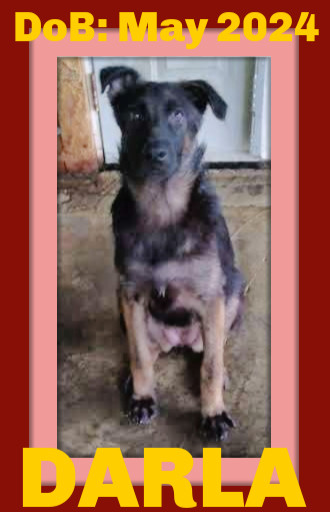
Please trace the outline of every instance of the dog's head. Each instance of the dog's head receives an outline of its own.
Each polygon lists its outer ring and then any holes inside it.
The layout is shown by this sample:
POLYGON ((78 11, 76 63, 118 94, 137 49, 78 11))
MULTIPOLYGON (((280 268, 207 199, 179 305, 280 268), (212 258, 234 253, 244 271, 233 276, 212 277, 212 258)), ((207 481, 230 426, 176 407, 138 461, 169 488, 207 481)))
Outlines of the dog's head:
POLYGON ((115 117, 122 132, 122 137, 120 155, 120 166, 123 173, 131 180, 140 181, 154 177, 158 179, 167 179, 178 170, 183 159, 191 152, 194 145, 194 140, 200 127, 202 118, 207 106, 210 105, 215 115, 220 119, 225 119, 227 105, 214 89, 206 82, 202 80, 187 81, 172 83, 160 83, 144 81, 136 71, 130 68, 120 66, 103 68, 100 75, 102 92, 106 91, 114 111, 115 117))

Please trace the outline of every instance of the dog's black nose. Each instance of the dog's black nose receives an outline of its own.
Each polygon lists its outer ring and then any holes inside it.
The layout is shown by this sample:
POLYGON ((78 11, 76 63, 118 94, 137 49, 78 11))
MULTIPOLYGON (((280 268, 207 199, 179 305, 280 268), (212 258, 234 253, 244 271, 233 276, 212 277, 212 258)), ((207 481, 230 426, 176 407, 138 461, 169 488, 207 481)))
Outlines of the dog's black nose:
POLYGON ((161 142, 151 142, 146 146, 145 150, 145 154, 148 159, 154 162, 159 163, 165 163, 168 158, 168 150, 165 144, 161 142))

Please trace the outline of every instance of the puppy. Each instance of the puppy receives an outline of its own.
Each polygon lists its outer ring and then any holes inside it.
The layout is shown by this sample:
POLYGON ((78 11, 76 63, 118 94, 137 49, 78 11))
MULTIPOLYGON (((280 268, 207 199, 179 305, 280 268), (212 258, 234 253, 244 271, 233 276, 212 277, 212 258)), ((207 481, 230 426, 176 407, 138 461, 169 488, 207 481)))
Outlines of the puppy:
POLYGON ((202 165, 203 147, 198 145, 196 138, 207 104, 221 121, 226 117, 227 104, 207 82, 200 80, 171 83, 145 82, 135 70, 125 67, 109 67, 101 70, 102 92, 106 91, 122 134, 120 153, 120 168, 122 175, 122 186, 113 204, 112 210, 115 245, 115 265, 119 275, 119 303, 127 333, 133 390, 129 406, 129 418, 136 423, 148 423, 157 413, 154 370, 154 364, 161 351, 167 352, 176 346, 188 346, 194 351, 203 353, 201 368, 201 414, 200 431, 204 437, 223 440, 234 423, 226 410, 223 397, 224 373, 224 346, 227 335, 240 316, 244 287, 242 275, 235 266, 233 250, 225 220, 222 214, 216 193, 207 178, 202 165))

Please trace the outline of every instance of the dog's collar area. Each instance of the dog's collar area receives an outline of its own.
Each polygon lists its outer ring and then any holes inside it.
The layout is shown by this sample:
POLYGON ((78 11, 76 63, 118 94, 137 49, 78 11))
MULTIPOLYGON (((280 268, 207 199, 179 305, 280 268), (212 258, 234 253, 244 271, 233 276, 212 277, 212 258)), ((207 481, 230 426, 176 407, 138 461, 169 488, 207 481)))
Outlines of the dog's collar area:
POLYGON ((158 229, 180 221, 185 214, 189 205, 191 194, 197 179, 202 174, 203 170, 200 164, 203 149, 198 149, 178 170, 169 178, 162 180, 151 178, 139 183, 124 176, 124 182, 129 190, 136 207, 137 213, 143 220, 146 226, 151 226, 158 229), (198 165, 192 166, 192 163, 198 163, 198 165))

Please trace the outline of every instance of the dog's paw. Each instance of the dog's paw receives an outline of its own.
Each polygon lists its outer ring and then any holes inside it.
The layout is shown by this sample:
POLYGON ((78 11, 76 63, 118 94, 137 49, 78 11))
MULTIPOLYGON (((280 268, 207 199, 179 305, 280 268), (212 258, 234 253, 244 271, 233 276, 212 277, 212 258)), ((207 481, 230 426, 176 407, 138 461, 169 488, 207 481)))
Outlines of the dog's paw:
POLYGON ((131 422, 135 424, 140 424, 144 425, 150 423, 153 418, 157 416, 158 412, 157 406, 153 398, 149 397, 150 398, 135 399, 137 398, 132 397, 130 401, 128 412, 128 417, 131 422))
POLYGON ((220 414, 216 415, 212 417, 202 417, 199 428, 199 432, 202 437, 208 440, 224 441, 228 437, 229 429, 236 426, 234 422, 230 416, 224 411, 220 414))

